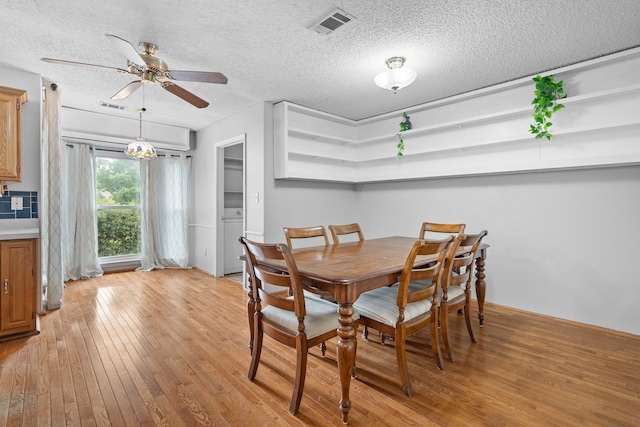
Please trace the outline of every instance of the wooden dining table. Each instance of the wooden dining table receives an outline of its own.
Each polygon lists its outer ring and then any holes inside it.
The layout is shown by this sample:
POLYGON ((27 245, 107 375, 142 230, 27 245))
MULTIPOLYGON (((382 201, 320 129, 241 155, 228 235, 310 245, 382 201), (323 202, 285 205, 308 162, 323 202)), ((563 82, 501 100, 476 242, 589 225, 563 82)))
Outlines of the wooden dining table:
MULTIPOLYGON (((337 357, 342 393, 339 407, 343 414, 343 423, 347 424, 351 403, 349 394, 352 370, 355 361, 357 344, 353 315, 354 311, 353 304, 361 293, 395 283, 404 265, 407 256, 416 238, 395 236, 345 243, 296 249, 292 251, 303 284, 306 288, 315 289, 332 294, 338 304, 339 326, 338 330, 337 357)), ((484 277, 484 262, 488 245, 482 244, 477 252, 476 265, 476 289, 481 313, 483 313, 484 293, 485 284, 484 277)), ((429 262, 428 257, 418 257, 416 264, 429 262)), ((275 263, 272 268, 280 268, 275 263)), ((479 317, 482 323, 483 315, 479 317)))

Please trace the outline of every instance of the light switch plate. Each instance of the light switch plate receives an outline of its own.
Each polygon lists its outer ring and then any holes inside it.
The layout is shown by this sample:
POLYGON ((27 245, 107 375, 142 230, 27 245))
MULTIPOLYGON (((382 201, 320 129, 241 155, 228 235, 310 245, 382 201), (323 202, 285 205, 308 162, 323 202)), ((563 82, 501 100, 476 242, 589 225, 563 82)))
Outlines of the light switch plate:
POLYGON ((23 208, 23 198, 18 196, 12 196, 11 199, 11 209, 14 210, 22 210, 23 208))

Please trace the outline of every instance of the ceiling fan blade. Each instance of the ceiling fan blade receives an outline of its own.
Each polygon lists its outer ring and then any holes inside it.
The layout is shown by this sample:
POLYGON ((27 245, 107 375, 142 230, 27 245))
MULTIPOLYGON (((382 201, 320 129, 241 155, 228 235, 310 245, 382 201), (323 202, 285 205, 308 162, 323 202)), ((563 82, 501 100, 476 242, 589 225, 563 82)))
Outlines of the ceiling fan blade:
POLYGON ((142 80, 137 80, 130 83, 110 98, 113 100, 118 100, 126 98, 130 95, 136 90, 143 84, 142 80))
POLYGON ((162 85, 163 88, 186 101, 198 108, 203 108, 208 107, 209 103, 183 88, 170 82, 163 82, 162 85))
POLYGON ((63 60, 48 58, 41 58, 41 60, 45 62, 66 65, 81 66, 88 67, 105 69, 117 71, 127 73, 130 71, 124 69, 112 67, 103 66, 99 65, 83 63, 71 61, 63 60))
POLYGON ((140 55, 136 49, 127 41, 117 36, 113 35, 105 34, 111 40, 114 45, 128 60, 128 61, 138 65, 146 65, 145 61, 140 55))
POLYGON ((169 77, 175 80, 182 81, 188 81, 201 82, 223 84, 227 84, 228 80, 224 74, 217 72, 186 71, 172 70, 168 71, 169 77))

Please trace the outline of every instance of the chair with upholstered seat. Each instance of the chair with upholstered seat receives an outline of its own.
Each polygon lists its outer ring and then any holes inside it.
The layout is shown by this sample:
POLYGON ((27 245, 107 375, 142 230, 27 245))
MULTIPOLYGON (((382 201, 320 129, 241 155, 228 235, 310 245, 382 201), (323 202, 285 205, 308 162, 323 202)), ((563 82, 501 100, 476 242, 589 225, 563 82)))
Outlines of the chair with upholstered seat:
MULTIPOLYGON (((283 227, 284 232, 287 244, 290 249, 294 249, 296 245, 293 244, 293 240, 305 239, 304 246, 328 245, 330 244, 326 230, 324 226, 320 225, 321 226, 303 227, 299 227, 295 228, 291 227, 283 227)), ((298 246, 301 246, 299 242, 298 246)))
POLYGON ((449 334, 449 313, 462 311, 464 316, 469 336, 472 342, 476 342, 470 318, 471 284, 476 252, 487 231, 484 230, 477 234, 468 234, 461 240, 456 252, 458 253, 445 268, 443 272, 442 288, 440 308, 440 314, 441 330, 445 349, 451 362, 455 360, 455 354, 451 348, 449 334))
POLYGON ((337 225, 329 225, 328 227, 333 239, 333 243, 336 244, 347 242, 358 241, 364 240, 364 235, 359 224, 357 223, 351 223, 353 224, 337 225))
MULTIPOLYGON (((431 342, 437 366, 442 370, 444 365, 439 343, 438 330, 438 297, 440 289, 441 270, 444 264, 448 246, 454 240, 450 235, 446 240, 416 240, 407 257, 398 284, 362 293, 353 305, 360 315, 360 323, 394 337, 396 349, 397 362, 403 391, 409 396, 413 395, 406 357, 406 337, 429 326, 431 342), (430 286, 411 289, 410 284, 413 280, 429 281, 430 286), (417 257, 427 255, 433 262, 420 266, 415 266, 417 257)), ((363 339, 368 339, 366 327, 363 339)))
MULTIPOLYGON (((423 222, 418 239, 436 239, 443 238, 443 234, 451 236, 458 240, 462 239, 465 226, 465 224, 449 223, 443 223, 423 222)), ((410 284, 411 288, 414 289, 421 287, 425 288, 431 286, 430 280, 426 280, 424 281, 415 281, 410 284)), ((382 343, 384 344, 385 340, 385 336, 383 332, 379 331, 382 343)), ((364 334, 366 335, 368 332, 366 324, 364 326, 364 334)), ((452 258, 449 255, 447 259, 452 258)), ((449 247, 452 248, 454 244, 449 247)), ((457 247, 458 241, 455 246, 457 247)))
POLYGON ((244 245, 254 304, 252 357, 248 377, 251 381, 255 378, 260 361, 264 334, 283 344, 296 349, 296 372, 293 392, 289 410, 293 414, 298 413, 305 381, 308 351, 312 347, 336 336, 339 323, 336 305, 321 299, 304 297, 303 289, 295 262, 287 245, 281 244, 262 244, 241 237, 240 242, 244 245), (268 260, 284 261, 286 272, 275 271, 264 263, 268 260), (293 296, 287 296, 290 289, 293 296))

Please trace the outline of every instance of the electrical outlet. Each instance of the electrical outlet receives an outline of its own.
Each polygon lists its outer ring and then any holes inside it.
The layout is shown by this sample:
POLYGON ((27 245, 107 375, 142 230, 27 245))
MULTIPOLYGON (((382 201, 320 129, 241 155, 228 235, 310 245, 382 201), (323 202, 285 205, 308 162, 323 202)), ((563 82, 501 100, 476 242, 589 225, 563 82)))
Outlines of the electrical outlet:
POLYGON ((11 198, 11 210, 22 210, 23 208, 23 197, 13 196, 11 198))
POLYGON ((205 249, 204 247, 204 256, 206 257, 207 256, 207 252, 208 252, 206 247, 205 249))

